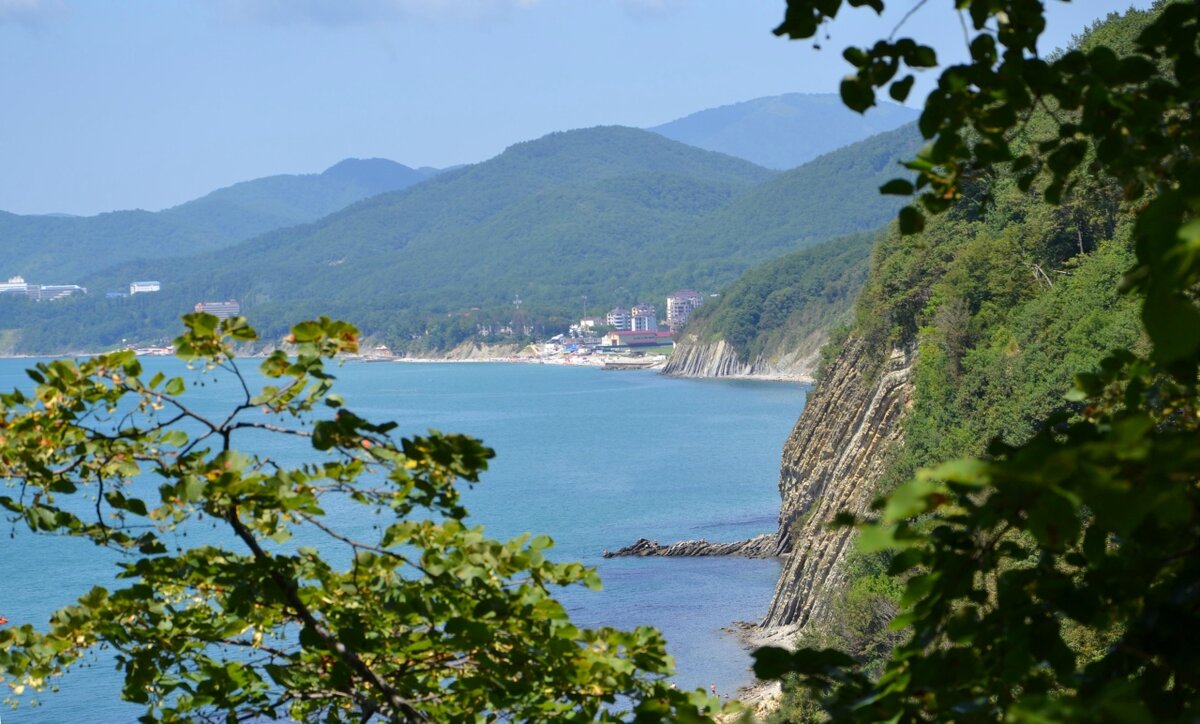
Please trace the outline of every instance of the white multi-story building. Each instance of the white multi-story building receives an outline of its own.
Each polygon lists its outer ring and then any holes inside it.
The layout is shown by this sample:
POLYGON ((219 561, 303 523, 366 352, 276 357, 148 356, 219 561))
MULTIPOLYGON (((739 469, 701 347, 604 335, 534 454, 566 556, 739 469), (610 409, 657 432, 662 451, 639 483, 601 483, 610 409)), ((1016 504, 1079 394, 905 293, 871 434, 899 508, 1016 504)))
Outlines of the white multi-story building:
POLYGON ((630 326, 631 322, 629 310, 618 307, 609 311, 606 316, 606 323, 609 328, 616 331, 630 331, 630 326))
POLYGON ((0 283, 0 294, 19 294, 24 295, 28 293, 29 287, 24 278, 18 275, 9 278, 7 283, 0 283))
POLYGON ((226 319, 240 315, 240 304, 234 300, 228 300, 220 302, 201 302, 196 304, 194 308, 195 312, 200 313, 208 313, 220 319, 226 319))
POLYGON ((134 281, 129 286, 129 292, 130 296, 140 293, 145 293, 158 292, 162 289, 159 281, 134 281))
POLYGON ((677 333, 687 322, 692 312, 702 303, 703 299, 700 294, 692 290, 679 290, 667 297, 667 322, 670 329, 673 333, 677 333))
POLYGON ((657 323, 656 308, 654 305, 636 305, 631 309, 630 320, 630 331, 651 332, 657 331, 658 327, 657 323))

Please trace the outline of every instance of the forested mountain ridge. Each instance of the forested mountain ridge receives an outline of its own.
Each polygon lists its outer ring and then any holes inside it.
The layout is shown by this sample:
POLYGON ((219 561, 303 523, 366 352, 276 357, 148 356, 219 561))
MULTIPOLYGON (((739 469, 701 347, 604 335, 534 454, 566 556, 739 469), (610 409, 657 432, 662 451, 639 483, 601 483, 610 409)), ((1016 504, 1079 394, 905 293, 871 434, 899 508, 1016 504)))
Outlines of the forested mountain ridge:
POLYGON ((804 168, 779 174, 721 154, 700 150, 636 129, 607 127, 560 133, 515 146, 488 162, 452 170, 405 190, 376 196, 308 225, 276 231, 220 251, 185 258, 129 263, 88 278, 89 287, 104 291, 129 276, 162 280, 163 292, 110 308, 98 299, 64 300, 70 306, 25 305, 7 312, 18 349, 98 346, 113 338, 152 339, 169 334, 179 315, 201 299, 239 299, 246 315, 268 335, 299 316, 329 314, 346 318, 387 344, 433 351, 445 349, 476 333, 477 324, 507 325, 514 316, 513 298, 520 295, 528 320, 542 329, 561 330, 582 312, 585 295, 592 314, 640 299, 662 305, 662 296, 682 286, 716 291, 756 264, 831 237, 876 226, 895 211, 894 201, 875 194, 876 178, 892 173, 897 160, 912 151, 912 134, 897 133, 850 146, 812 162, 846 177, 833 182, 804 168))
POLYGON ((863 116, 847 109, 836 94, 788 94, 758 98, 702 111, 647 129, 669 138, 698 147, 746 159, 768 168, 791 169, 824 154, 914 121, 918 114, 916 110, 892 103, 882 103, 863 116))
POLYGON ((274 229, 309 222, 370 196, 407 187, 439 172, 433 168, 414 169, 386 159, 346 159, 319 174, 277 175, 241 182, 212 192, 200 198, 155 213, 141 210, 115 211, 87 217, 58 215, 18 215, 0 211, 0 278, 19 274, 36 283, 79 283, 83 276, 128 260, 187 255, 222 248, 274 229))

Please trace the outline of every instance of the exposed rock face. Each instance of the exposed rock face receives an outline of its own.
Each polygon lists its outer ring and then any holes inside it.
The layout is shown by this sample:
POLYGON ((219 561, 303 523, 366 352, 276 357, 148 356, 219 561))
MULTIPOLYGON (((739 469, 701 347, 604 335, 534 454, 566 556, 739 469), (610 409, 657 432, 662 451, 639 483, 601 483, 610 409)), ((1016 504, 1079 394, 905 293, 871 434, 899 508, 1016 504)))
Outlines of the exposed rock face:
POLYGON ((436 357, 438 359, 461 361, 468 361, 475 360, 486 361, 519 356, 523 356, 525 352, 525 346, 512 343, 487 344, 471 340, 468 340, 436 357))
POLYGON ((792 351, 769 356, 761 355, 749 363, 740 360, 735 349, 724 339, 704 343, 693 333, 682 338, 663 370, 663 374, 675 376, 707 378, 718 377, 756 377, 778 379, 811 380, 818 358, 817 351, 825 338, 808 340, 792 351))
POLYGON ((783 450, 780 484, 782 503, 776 546, 787 555, 765 625, 799 627, 822 616, 845 580, 844 559, 854 532, 848 528, 830 529, 829 524, 839 511, 864 515, 878 493, 877 486, 891 447, 901 440, 901 422, 912 398, 912 353, 893 349, 880 374, 869 379, 862 372, 875 367, 862 340, 850 338, 815 393, 809 396, 804 410, 783 450))
MULTIPOLYGON (((880 367, 861 339, 850 338, 818 387, 810 397, 783 450, 779 486, 782 501, 777 532, 738 542, 686 541, 664 545, 644 539, 603 556, 704 556, 737 555, 758 558, 784 556, 784 566, 764 626, 772 636, 781 636, 823 616, 846 579, 844 558, 854 533, 849 528, 830 529, 829 524, 840 511, 862 516, 879 493, 878 485, 891 449, 901 441, 901 423, 912 399, 912 351, 893 349, 877 375, 869 372, 880 367)), ((713 359, 725 359, 720 351, 713 359)))
POLYGON ((752 558, 766 558, 778 555, 775 534, 764 534, 748 540, 730 543, 717 543, 700 540, 684 541, 666 545, 643 538, 630 545, 613 552, 604 551, 603 558, 624 557, 648 557, 653 556, 676 557, 699 556, 727 556, 734 555, 752 558))

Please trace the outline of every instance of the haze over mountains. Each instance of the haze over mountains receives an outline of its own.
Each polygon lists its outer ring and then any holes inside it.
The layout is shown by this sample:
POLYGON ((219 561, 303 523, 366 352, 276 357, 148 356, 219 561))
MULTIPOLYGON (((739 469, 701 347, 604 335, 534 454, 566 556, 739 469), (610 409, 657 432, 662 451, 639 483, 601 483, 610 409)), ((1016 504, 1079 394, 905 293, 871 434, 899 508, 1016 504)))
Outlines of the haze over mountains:
POLYGON ((919 111, 882 100, 865 115, 848 110, 836 94, 790 94, 759 98, 706 110, 648 129, 671 139, 709 150, 717 151, 748 160, 765 167, 782 170, 793 168, 824 154, 876 134, 892 130, 915 120, 919 111))
POLYGON ((631 127, 602 127, 557 133, 513 146, 492 160, 436 174, 430 169, 413 170, 387 161, 348 161, 315 176, 272 177, 236 185, 158 214, 125 212, 82 218, 0 216, 0 239, 20 238, 23 244, 6 243, 1 263, 16 266, 25 252, 29 268, 46 271, 59 259, 58 280, 85 284, 89 297, 36 305, 4 298, 7 351, 96 348, 122 339, 157 340, 177 333, 179 316, 201 300, 238 299, 250 321, 271 335, 300 318, 326 314, 349 319, 377 338, 399 345, 418 337, 435 349, 473 334, 477 323, 508 323, 517 295, 538 324, 563 325, 586 310, 596 314, 616 304, 652 301, 681 286, 716 292, 754 265, 832 237, 877 227, 891 217, 900 201, 877 195, 878 185, 901 172, 896 160, 915 154, 920 139, 912 125, 845 147, 784 174, 631 127), (127 300, 103 300, 104 292, 123 289, 133 279, 161 280, 164 291, 127 300), (338 205, 349 206, 317 218, 315 214, 338 205), (372 191, 390 186, 400 188, 367 197, 372 191), (174 223, 174 236, 163 231, 166 222, 174 223))

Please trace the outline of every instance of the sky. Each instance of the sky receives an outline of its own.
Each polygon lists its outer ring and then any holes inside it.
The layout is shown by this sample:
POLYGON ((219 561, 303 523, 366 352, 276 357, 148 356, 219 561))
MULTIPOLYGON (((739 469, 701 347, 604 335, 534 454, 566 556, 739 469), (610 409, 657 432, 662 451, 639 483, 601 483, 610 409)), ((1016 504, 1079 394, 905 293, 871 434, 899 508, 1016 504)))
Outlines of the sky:
MULTIPOLYGON (((769 32, 781 20, 785 0, 0 0, 0 210, 16 213, 95 213, 132 207, 158 211, 236 182, 279 173, 315 173, 347 157, 392 159, 407 165, 440 167, 486 160, 510 145, 555 131, 606 124, 649 127, 708 108, 786 92, 834 92, 848 69, 840 49, 886 36, 916 0, 892 0, 893 13, 880 19, 867 10, 845 12, 818 42, 780 40, 769 32)), ((1046 47, 1060 47, 1095 18, 1133 6, 1146 8, 1151 0, 1046 0, 1051 12, 1046 47)), ((931 0, 902 29, 935 45, 943 63, 964 55, 963 32, 949 0, 931 0)), ((916 103, 927 93, 932 74, 912 94, 916 103)))

